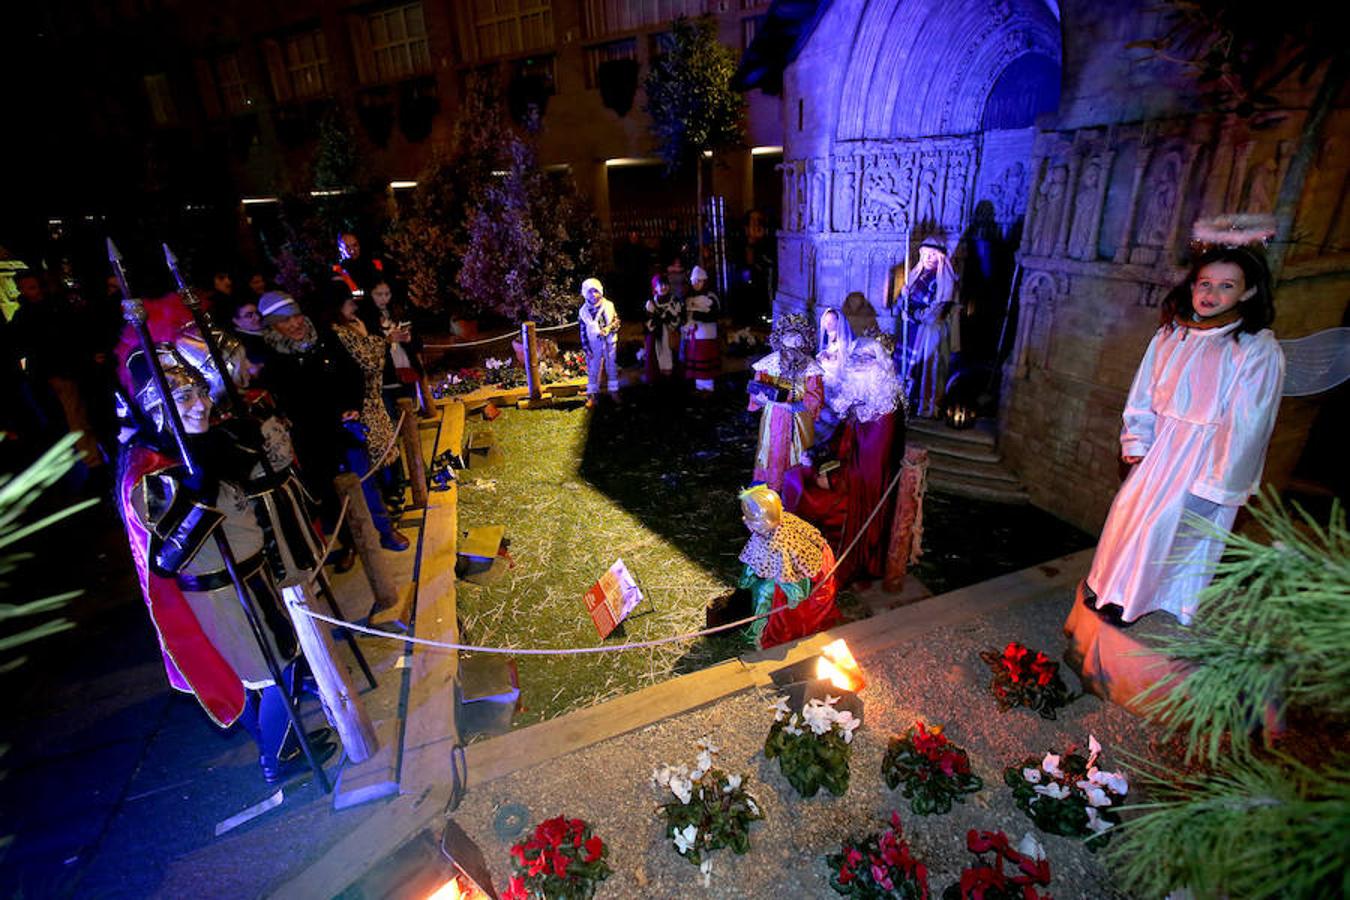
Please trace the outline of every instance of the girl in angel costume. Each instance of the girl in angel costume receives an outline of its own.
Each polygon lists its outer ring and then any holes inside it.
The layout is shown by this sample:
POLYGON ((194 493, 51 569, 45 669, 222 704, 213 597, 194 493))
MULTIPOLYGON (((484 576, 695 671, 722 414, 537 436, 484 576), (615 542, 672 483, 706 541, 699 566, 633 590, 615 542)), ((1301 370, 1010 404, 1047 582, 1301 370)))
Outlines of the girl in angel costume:
POLYGON ((1125 404, 1121 457, 1133 467, 1112 504, 1082 595, 1086 604, 1126 623, 1161 609, 1188 625, 1196 611, 1197 596, 1208 583, 1224 542, 1210 532, 1230 529, 1238 509, 1257 489, 1280 401, 1285 370, 1284 354, 1270 329, 1274 311, 1269 271, 1260 242, 1274 234, 1268 223, 1241 219, 1196 224, 1199 254, 1184 281, 1162 303, 1162 320, 1141 361, 1125 404), (1189 516, 1197 516, 1214 528, 1201 530, 1189 516))

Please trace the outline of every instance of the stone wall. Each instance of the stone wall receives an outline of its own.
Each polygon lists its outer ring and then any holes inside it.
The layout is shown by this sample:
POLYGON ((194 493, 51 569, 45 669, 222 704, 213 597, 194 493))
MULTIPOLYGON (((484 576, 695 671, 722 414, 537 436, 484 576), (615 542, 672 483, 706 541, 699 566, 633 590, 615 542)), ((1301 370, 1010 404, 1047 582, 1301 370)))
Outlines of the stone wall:
MULTIPOLYGON (((936 232, 955 248, 978 215, 992 215, 1005 239, 1020 240, 1021 285, 1000 400, 1000 445, 1039 505, 1091 531, 1099 527, 1118 485, 1118 437, 1123 399, 1158 318, 1158 303, 1180 278, 1191 225, 1197 217, 1235 211, 1270 212, 1299 145, 1314 84, 1286 88, 1275 109, 1247 121, 1206 111, 1199 91, 1171 64, 1125 47, 1159 27, 1149 0, 1124 0, 1107 8, 1088 0, 1062 0, 1062 24, 1054 21, 1045 3, 1008 0, 835 0, 784 79, 785 152, 778 306, 789 309, 834 306, 858 290, 877 308, 883 328, 908 255, 922 237, 936 232), (1060 32, 1066 37, 1060 105, 1030 128, 985 131, 980 112, 1002 72, 1034 56, 1060 61, 1060 32)), ((1343 323, 1350 286, 1350 114, 1339 108, 1328 123, 1296 219, 1295 236, 1277 289, 1276 335, 1287 339, 1343 323)), ((1285 401, 1269 457, 1267 479, 1280 483, 1293 468, 1319 401, 1285 401)))
MULTIPOLYGON (((1102 84, 1093 93, 1102 124, 1067 128, 1045 127, 1038 133, 1030 166, 1032 200, 1021 243, 1022 282, 1014 348, 1004 371, 999 446, 1026 483, 1034 502, 1091 531, 1100 527, 1118 484, 1120 412, 1137 364, 1158 323, 1158 305, 1168 289, 1182 279, 1191 225, 1197 218, 1235 211, 1270 213, 1303 134, 1305 112, 1292 95, 1289 105, 1251 120, 1217 114, 1177 115, 1123 123, 1110 117, 1139 104, 1122 94, 1117 110, 1104 103, 1102 84)), ((1295 218, 1295 237, 1276 289, 1276 336, 1286 339, 1342 324, 1350 279, 1350 213, 1347 209, 1347 141, 1350 113, 1341 109, 1332 114, 1295 218)), ((1294 468, 1321 401, 1315 398, 1283 401, 1264 480, 1282 485, 1294 468)), ((1115 28, 1100 57, 1122 49, 1129 29, 1115 28)), ((1082 120, 1084 103, 1070 101, 1064 119, 1082 120)), ((1185 89, 1174 94, 1178 108, 1192 103, 1185 89)), ((1155 107, 1161 91, 1156 87, 1149 94, 1155 107)))

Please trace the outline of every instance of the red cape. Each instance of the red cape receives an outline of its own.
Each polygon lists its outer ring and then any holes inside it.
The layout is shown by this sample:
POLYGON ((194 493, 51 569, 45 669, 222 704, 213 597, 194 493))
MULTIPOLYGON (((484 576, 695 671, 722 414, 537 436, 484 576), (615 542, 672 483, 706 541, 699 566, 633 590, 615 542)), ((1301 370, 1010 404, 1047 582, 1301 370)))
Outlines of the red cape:
POLYGON ((133 493, 143 478, 174 465, 174 460, 144 448, 134 447, 129 450, 130 456, 118 491, 129 542, 146 606, 158 637, 169 682, 177 690, 193 693, 212 720, 224 728, 232 725, 244 709, 245 693, 241 679, 206 636, 176 581, 156 575, 149 569, 147 552, 150 535, 135 513, 132 503, 133 493))

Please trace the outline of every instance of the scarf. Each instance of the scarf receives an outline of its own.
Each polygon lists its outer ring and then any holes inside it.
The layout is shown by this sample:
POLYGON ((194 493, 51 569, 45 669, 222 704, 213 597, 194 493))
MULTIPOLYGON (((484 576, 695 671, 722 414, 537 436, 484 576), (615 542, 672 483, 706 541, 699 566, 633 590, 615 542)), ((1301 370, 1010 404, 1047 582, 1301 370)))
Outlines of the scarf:
POLYGON ((276 352, 285 355, 301 355, 309 352, 319 342, 319 335, 313 323, 308 317, 304 317, 305 329, 305 335, 299 340, 293 340, 286 337, 272 327, 267 328, 264 334, 264 339, 269 347, 276 352))
POLYGON ((1220 328, 1240 319, 1242 315, 1236 306, 1216 316, 1202 319, 1189 319, 1179 315, 1173 320, 1178 326, 1198 330, 1208 330, 1216 328, 1220 328))

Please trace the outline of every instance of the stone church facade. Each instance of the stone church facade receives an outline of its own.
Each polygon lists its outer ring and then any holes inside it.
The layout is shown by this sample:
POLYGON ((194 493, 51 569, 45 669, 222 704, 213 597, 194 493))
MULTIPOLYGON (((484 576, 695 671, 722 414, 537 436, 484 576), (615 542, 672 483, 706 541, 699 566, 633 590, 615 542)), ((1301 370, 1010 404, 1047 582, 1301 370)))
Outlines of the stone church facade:
MULTIPOLYGON (((893 322, 889 309, 920 239, 935 235, 947 241, 966 276, 973 276, 973 239, 993 234, 1015 248, 1019 286, 1007 317, 999 406, 999 448, 1025 482, 1034 502, 1091 531, 1099 528, 1116 488, 1121 406, 1138 361, 1157 324, 1158 303, 1181 277, 1193 220, 1227 211, 1272 212, 1305 134, 1307 110, 1318 80, 1280 95, 1277 107, 1246 119, 1208 111, 1175 67, 1125 47, 1158 27, 1143 0, 1110 5, 1044 0, 835 0, 784 75, 783 219, 780 234, 778 307, 800 309, 840 306, 855 291, 870 301, 884 329, 893 322)), ((1277 287, 1276 336, 1290 338, 1342 324, 1350 286, 1350 110, 1334 107, 1315 143, 1312 168, 1303 177, 1293 236, 1277 287)), ((1267 479, 1280 483, 1293 469, 1321 400, 1285 400, 1267 468, 1267 479)), ((1002 320, 1006 296, 973 298, 1002 320)))

